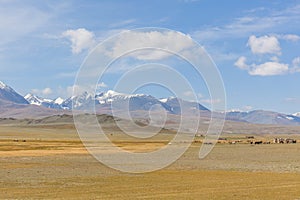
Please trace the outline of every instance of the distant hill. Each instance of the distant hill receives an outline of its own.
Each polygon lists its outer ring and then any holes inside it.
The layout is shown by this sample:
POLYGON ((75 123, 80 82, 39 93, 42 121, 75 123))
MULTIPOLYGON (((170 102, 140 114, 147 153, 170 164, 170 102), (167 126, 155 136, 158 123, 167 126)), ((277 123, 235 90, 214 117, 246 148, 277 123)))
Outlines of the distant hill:
POLYGON ((300 125, 300 117, 298 117, 294 115, 289 115, 270 111, 258 110, 253 110, 255 111, 245 112, 240 112, 236 111, 232 112, 228 112, 227 111, 226 116, 228 120, 238 121, 242 121, 250 123, 259 124, 273 124, 292 125, 300 125))

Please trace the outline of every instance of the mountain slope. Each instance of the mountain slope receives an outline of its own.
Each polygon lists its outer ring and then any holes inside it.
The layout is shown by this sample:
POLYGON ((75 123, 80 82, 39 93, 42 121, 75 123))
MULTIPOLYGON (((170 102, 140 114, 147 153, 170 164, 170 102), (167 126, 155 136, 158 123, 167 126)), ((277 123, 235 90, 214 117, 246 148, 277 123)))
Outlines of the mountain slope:
POLYGON ((6 85, 2 82, 0 80, 0 100, 1 100, 13 103, 20 104, 29 104, 25 98, 23 97, 10 87, 6 85))
MULTIPOLYGON (((66 112, 62 110, 53 109, 44 107, 42 103, 39 106, 35 105, 30 105, 28 101, 14 90, 0 81, 0 117, 6 118, 10 117, 19 118, 32 118, 50 116, 48 115, 62 114, 66 112)), ((38 99, 35 99, 35 104, 38 104, 38 99)))
POLYGON ((300 112, 298 112, 291 115, 294 115, 292 116, 300 117, 300 112))
POLYGON ((229 120, 238 121, 242 121, 255 124, 272 124, 291 125, 300 125, 300 118, 296 116, 279 113, 270 111, 258 110, 253 110, 255 111, 245 112, 241 112, 237 111, 233 112, 227 112, 225 117, 229 120))
POLYGON ((202 105, 196 102, 193 102, 185 101, 179 98, 172 97, 165 99, 161 99, 160 101, 167 105, 172 113, 176 114, 180 114, 183 113, 182 110, 186 111, 184 112, 199 111, 209 111, 209 109, 208 109, 202 105))

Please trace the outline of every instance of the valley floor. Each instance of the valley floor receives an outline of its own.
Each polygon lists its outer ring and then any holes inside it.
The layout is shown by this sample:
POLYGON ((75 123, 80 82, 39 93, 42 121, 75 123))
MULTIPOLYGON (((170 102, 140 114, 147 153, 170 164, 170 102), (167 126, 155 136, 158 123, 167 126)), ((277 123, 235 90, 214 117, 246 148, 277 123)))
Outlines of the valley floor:
MULTIPOLYGON (((202 160, 197 159, 201 143, 194 143, 184 155, 172 165, 162 170, 154 172, 141 174, 131 174, 115 171, 101 164, 88 153, 78 139, 74 130, 66 129, 4 127, 0 125, 0 199, 293 199, 300 199, 300 144, 269 144, 261 145, 239 144, 234 145, 226 144, 218 144, 208 156, 202 160)), ((140 150, 141 142, 115 142, 120 145, 132 150, 140 150)), ((161 146, 164 142, 152 142, 149 148, 161 146)))

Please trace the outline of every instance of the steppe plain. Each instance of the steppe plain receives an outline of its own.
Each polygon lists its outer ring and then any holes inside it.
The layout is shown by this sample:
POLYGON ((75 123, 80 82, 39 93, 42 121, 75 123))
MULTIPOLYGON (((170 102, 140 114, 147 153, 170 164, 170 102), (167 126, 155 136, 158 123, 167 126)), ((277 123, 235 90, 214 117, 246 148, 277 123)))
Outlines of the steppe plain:
MULTIPOLYGON (((111 169, 102 164, 89 154, 80 140, 74 126, 69 119, 33 122, 26 120, 14 122, 7 119, 0 121, 0 199, 290 199, 295 200, 300 198, 300 133, 300 127, 290 126, 280 127, 268 125, 252 125, 239 123, 227 122, 221 137, 227 139, 225 143, 218 143, 207 157, 200 160, 198 156, 202 138, 197 136, 186 153, 173 164, 161 170, 149 173, 133 174, 121 172, 111 169), (297 144, 266 144, 254 145, 249 143, 245 136, 254 136, 255 140, 272 141, 273 137, 297 138, 297 144), (229 141, 241 141, 235 144, 229 144, 229 141)), ((147 152, 155 150, 167 144, 174 135, 174 131, 164 130, 157 136, 149 140, 129 140, 109 120, 105 128, 111 140, 118 146, 128 151, 137 152, 147 152)))

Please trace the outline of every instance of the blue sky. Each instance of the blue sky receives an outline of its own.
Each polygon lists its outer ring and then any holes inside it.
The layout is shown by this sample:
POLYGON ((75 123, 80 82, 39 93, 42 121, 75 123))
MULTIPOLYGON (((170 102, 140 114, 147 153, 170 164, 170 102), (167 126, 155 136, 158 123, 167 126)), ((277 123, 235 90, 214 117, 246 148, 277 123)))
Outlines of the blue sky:
MULTIPOLYGON (((125 30, 143 27, 159 27, 171 29, 187 34, 204 47, 216 64, 223 78, 227 96, 227 108, 244 110, 261 109, 292 113, 300 111, 300 94, 299 90, 300 78, 300 1, 220 1, 214 0, 132 1, 16 1, 0 0, 0 80, 11 86, 23 95, 29 92, 45 97, 54 98, 58 96, 66 97, 71 94, 71 88, 77 71, 90 50, 98 43, 110 36, 125 30)), ((113 78, 117 79, 119 75, 113 74, 103 80, 102 88, 106 90, 112 88, 113 78)), ((198 91, 200 101, 206 105, 209 96, 204 87, 200 86, 198 91)), ((152 88, 150 92, 157 96, 165 96, 161 91, 152 88)))

